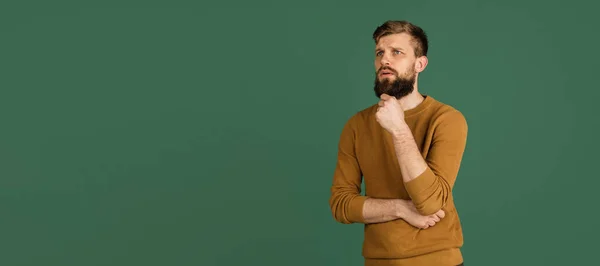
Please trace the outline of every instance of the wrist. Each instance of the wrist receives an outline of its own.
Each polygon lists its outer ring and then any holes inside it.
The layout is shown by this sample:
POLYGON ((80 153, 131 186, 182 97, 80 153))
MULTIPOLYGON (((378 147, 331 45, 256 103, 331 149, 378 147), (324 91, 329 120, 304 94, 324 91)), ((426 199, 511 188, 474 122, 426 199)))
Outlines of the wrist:
POLYGON ((395 209, 396 213, 395 214, 397 218, 401 219, 405 219, 407 214, 408 208, 405 200, 399 199, 395 201, 395 209))
POLYGON ((411 132, 410 129, 407 124, 403 121, 402 122, 394 131, 393 130, 391 135, 396 139, 400 139, 402 138, 411 132))

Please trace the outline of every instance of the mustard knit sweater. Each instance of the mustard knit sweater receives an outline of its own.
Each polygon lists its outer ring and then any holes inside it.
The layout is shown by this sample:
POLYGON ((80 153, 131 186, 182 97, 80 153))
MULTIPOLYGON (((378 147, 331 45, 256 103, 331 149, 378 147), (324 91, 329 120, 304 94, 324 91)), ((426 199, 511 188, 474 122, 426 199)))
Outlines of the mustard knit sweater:
POLYGON ((405 120, 412 132, 417 145, 429 167, 421 175, 407 183, 403 182, 391 136, 376 120, 377 103, 358 112, 349 119, 343 129, 339 140, 337 165, 334 173, 329 204, 334 218, 341 223, 364 223, 362 212, 364 202, 367 197, 386 199, 400 199, 411 200, 422 213, 431 214, 442 208, 445 212, 446 216, 434 226, 427 229, 419 229, 400 219, 382 223, 365 224, 363 248, 362 253, 365 258, 366 265, 409 265, 413 266, 426 265, 459 265, 463 260, 460 250, 463 244, 462 228, 453 200, 452 189, 458 174, 466 144, 467 132, 467 124, 463 114, 450 106, 436 100, 430 96, 425 96, 424 100, 415 108, 405 111, 405 120), (365 194, 361 195, 361 183, 365 180, 365 194))

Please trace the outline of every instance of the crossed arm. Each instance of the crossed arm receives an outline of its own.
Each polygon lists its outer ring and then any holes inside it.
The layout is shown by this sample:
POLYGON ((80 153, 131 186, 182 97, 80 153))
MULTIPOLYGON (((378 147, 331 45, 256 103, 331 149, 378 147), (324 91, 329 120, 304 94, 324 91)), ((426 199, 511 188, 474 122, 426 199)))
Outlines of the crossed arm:
POLYGON ((360 195, 360 187, 362 180, 362 174, 357 161, 354 147, 355 125, 351 119, 345 126, 341 135, 338 150, 338 159, 331 189, 330 205, 333 216, 340 223, 377 223, 409 218, 416 213, 425 216, 437 214, 446 205, 458 172, 466 144, 467 124, 461 113, 454 111, 446 114, 436 127, 436 133, 433 138, 432 143, 426 158, 422 156, 408 126, 392 134, 397 159, 400 167, 403 180, 411 201, 396 199, 378 199, 360 195))

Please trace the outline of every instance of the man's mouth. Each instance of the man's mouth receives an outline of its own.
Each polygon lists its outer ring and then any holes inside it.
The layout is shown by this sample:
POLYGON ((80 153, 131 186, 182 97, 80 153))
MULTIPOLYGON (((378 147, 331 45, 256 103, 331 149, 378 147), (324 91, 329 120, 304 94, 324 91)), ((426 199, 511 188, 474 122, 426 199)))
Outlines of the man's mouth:
POLYGON ((395 74, 393 71, 384 69, 385 70, 381 70, 379 74, 380 76, 384 76, 393 75, 395 74))

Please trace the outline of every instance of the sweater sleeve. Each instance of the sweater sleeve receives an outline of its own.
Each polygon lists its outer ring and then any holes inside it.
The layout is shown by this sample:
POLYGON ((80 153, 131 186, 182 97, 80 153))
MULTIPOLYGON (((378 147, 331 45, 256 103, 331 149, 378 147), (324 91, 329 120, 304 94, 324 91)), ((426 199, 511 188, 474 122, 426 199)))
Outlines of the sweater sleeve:
POLYGON ((361 196, 362 173, 359 166, 356 155, 355 148, 356 131, 353 122, 353 117, 344 126, 339 140, 337 160, 336 166, 333 177, 333 183, 331 187, 331 193, 329 203, 334 219, 339 222, 344 224, 357 223, 364 223, 364 219, 362 214, 364 201, 366 200, 366 196, 361 196))
POLYGON ((445 207, 457 177, 463 155, 466 145, 468 127, 465 117, 458 111, 455 110, 442 116, 438 125, 434 130, 433 138, 431 147, 425 159, 428 166, 425 171, 416 178, 406 183, 405 186, 415 206, 420 213, 424 215, 430 215, 445 207))

